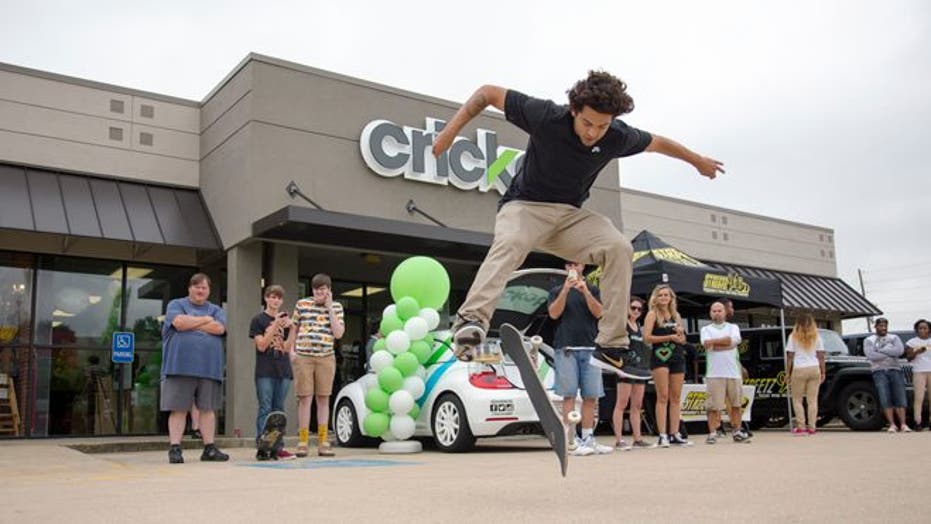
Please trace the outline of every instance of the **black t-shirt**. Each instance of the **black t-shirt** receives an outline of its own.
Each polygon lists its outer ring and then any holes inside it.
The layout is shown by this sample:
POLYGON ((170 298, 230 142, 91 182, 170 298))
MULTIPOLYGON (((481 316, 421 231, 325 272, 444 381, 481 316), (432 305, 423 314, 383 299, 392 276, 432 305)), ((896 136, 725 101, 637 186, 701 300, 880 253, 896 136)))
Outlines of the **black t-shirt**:
MULTIPOLYGON (((263 352, 255 349, 256 356, 255 373, 255 378, 275 378, 292 379, 293 377, 290 359, 288 355, 275 350, 270 346, 263 352)), ((251 320, 249 333, 249 337, 253 338, 257 335, 262 335, 270 324, 275 320, 264 311, 257 315, 251 320)), ((290 329, 285 329, 282 337, 286 340, 289 335, 290 329)))
POLYGON ((644 151, 653 138, 649 133, 629 126, 620 120, 614 119, 605 135, 592 147, 584 146, 573 130, 573 118, 568 106, 558 105, 551 101, 533 98, 514 90, 509 90, 506 95, 505 114, 508 121, 518 126, 530 135, 525 155, 516 175, 502 199, 501 204, 514 200, 555 203, 562 203, 580 207, 589 196, 590 189, 602 169, 613 159, 633 155, 644 151))
MULTIPOLYGON (((564 310, 557 322, 554 339, 554 348, 577 347, 592 347, 598 332, 598 319, 593 316, 588 308, 585 298, 581 292, 571 288, 567 296, 564 310)), ((556 299, 562 287, 561 285, 552 289, 549 294, 548 305, 556 299)), ((600 301, 600 291, 597 287, 587 283, 589 290, 594 297, 600 301)))

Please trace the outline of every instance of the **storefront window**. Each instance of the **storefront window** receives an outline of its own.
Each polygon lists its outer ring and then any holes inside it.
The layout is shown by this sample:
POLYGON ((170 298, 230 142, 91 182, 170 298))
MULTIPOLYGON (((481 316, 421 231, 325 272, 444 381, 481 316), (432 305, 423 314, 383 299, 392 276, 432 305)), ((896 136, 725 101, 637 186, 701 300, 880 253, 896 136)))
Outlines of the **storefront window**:
POLYGON ((187 295, 188 281, 193 272, 190 268, 165 266, 143 266, 131 265, 126 268, 127 279, 126 284, 126 327, 135 333, 136 350, 154 349, 161 350, 161 327, 168 302, 187 295))
POLYGON ((28 379, 31 362, 31 352, 28 347, 31 322, 31 308, 34 258, 30 255, 0 252, 0 411, 9 414, 11 418, 0 425, 0 436, 22 436, 27 434, 30 420, 29 405, 26 401, 31 393, 28 379))
POLYGON ((91 348, 109 347, 112 333, 121 327, 121 306, 122 266, 119 262, 87 259, 73 259, 61 257, 41 257, 38 271, 35 343, 39 345, 64 346, 91 348))

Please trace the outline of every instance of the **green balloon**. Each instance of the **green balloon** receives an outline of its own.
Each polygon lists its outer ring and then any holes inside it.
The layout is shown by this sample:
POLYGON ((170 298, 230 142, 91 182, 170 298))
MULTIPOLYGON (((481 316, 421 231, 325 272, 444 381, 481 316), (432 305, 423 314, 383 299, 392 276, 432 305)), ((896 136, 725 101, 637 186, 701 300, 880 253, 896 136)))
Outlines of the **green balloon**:
POLYGON ((419 415, 421 411, 421 408, 416 402, 413 407, 409 413, 409 416, 416 420, 419 415))
POLYGON ((426 343, 429 347, 433 347, 435 343, 435 339, 433 335, 431 333, 427 333, 427 335, 423 338, 421 340, 426 343))
POLYGON ((419 364, 425 364, 432 354, 431 346, 421 340, 412 343, 409 352, 415 356, 419 364))
POLYGON ((420 307, 416 299, 406 296, 396 302, 396 311, 401 320, 406 322, 409 319, 419 314, 420 307))
POLYGON ((396 356, 393 363, 394 367, 398 369, 405 378, 414 374, 419 366, 419 362, 416 356, 412 352, 408 351, 396 356))
POLYGON ((385 336, 392 332, 396 330, 403 329, 404 322, 397 316, 395 315, 387 315, 382 318, 380 325, 380 332, 385 336))
POLYGON ((363 422, 363 427, 364 431, 368 436, 375 437, 379 437, 388 430, 390 419, 386 413, 371 413, 366 416, 363 422))
POLYGON ((447 300, 450 288, 450 280, 445 268, 433 258, 421 256, 415 256, 407 259, 397 266, 392 275, 390 285, 391 294, 396 303, 405 297, 410 297, 416 300, 421 308, 427 307, 439 310, 447 300))
POLYGON ((373 349, 373 353, 380 350, 387 350, 386 342, 386 338, 378 338, 374 344, 373 349))
POLYGON ((378 387, 372 387, 365 393, 365 404, 372 412, 387 412, 389 405, 389 396, 385 391, 378 387))
POLYGON ((389 393, 392 393, 402 388, 403 384, 403 375, 398 369, 390 365, 378 373, 378 383, 382 389, 389 393))

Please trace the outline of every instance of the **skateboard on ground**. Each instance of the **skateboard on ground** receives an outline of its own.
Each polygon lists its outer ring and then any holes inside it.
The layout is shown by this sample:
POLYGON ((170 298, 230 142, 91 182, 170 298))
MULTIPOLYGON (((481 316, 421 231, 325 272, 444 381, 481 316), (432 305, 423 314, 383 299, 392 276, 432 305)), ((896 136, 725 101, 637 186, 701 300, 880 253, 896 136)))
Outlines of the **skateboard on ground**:
POLYGON ((256 456, 257 460, 263 461, 276 459, 279 451, 283 448, 283 436, 285 431, 287 420, 286 413, 279 411, 273 411, 266 416, 263 431, 259 438, 256 456))
POLYGON ((552 403, 540 379, 536 373, 536 369, 524 344, 524 337, 515 327, 509 324, 503 324, 499 330, 501 341, 501 346, 505 354, 514 362, 518 369, 526 391, 537 414, 545 436, 549 441, 559 461, 562 474, 565 478, 568 465, 567 451, 567 429, 552 403))

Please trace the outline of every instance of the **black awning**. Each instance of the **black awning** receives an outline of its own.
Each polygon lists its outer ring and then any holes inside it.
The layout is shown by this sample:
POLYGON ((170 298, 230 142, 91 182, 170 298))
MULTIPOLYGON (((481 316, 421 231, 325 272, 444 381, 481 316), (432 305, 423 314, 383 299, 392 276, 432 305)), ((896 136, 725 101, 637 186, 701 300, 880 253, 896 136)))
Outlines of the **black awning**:
POLYGON ((9 165, 0 165, 0 228, 24 230, 73 236, 88 237, 214 250, 222 249, 198 190, 176 188, 40 170, 9 165))
POLYGON ((706 262, 711 266, 750 277, 774 278, 781 281, 784 307, 790 309, 805 309, 839 314, 842 319, 879 315, 883 313, 874 305, 840 278, 797 273, 715 262, 706 262))
POLYGON ((687 314, 704 314, 711 303, 719 297, 729 297, 737 309, 764 307, 780 308, 783 302, 779 279, 744 275, 706 264, 686 254, 648 231, 644 230, 632 240, 634 251, 633 272, 631 293, 647 298, 658 284, 669 284, 678 296, 679 312, 687 314))
MULTIPOLYGON (((373 251, 413 254, 460 260, 482 261, 493 241, 493 235, 468 230, 321 210, 297 206, 287 206, 253 223, 253 236, 271 240, 284 240, 373 251)), ((525 262, 524 267, 562 267, 561 260, 543 253, 531 253, 525 262)))

